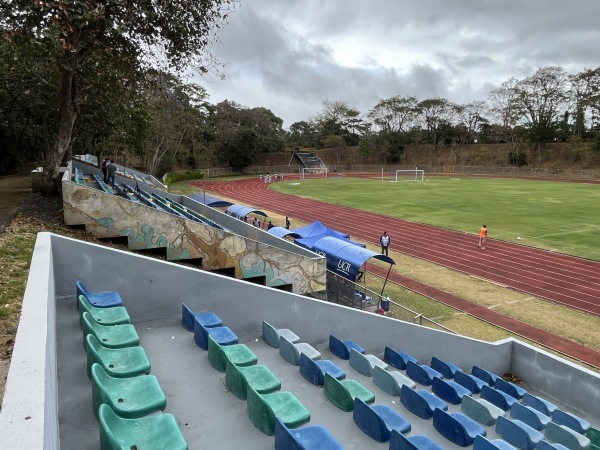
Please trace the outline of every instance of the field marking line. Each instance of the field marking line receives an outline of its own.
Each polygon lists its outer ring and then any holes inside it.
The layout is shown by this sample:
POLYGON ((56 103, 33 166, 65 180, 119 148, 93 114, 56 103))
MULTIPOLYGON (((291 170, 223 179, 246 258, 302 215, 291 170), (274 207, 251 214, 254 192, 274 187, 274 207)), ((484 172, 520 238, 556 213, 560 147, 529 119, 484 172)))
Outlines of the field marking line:
POLYGON ((535 238, 543 238, 553 236, 582 233, 593 231, 600 230, 600 227, 595 227, 588 229, 574 230, 562 232, 543 235, 537 236, 532 237, 535 238))

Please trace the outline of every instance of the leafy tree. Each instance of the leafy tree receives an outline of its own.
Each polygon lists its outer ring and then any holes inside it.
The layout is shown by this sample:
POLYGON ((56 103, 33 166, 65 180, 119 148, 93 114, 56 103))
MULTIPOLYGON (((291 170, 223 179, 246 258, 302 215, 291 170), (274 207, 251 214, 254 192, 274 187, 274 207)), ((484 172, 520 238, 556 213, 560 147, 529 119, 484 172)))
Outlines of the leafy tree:
POLYGON ((573 133, 583 138, 586 128, 586 113, 591 112, 590 130, 594 129, 594 125, 600 116, 600 67, 592 70, 587 69, 577 74, 569 76, 571 103, 571 109, 575 118, 573 133))
POLYGON ((430 141, 433 145, 434 149, 437 149, 438 143, 438 135, 441 127, 444 122, 449 122, 451 118, 453 110, 453 106, 448 100, 440 98, 429 98, 418 103, 419 118, 424 126, 423 128, 429 133, 430 141))
POLYGON ((236 168, 243 168, 253 163, 259 154, 280 151, 283 147, 283 137, 284 133, 282 127, 283 121, 266 108, 257 108, 249 109, 233 102, 225 101, 216 105, 210 118, 214 131, 214 140, 217 154, 220 161, 227 163, 236 168))
POLYGON ((408 96, 402 97, 396 96, 391 98, 381 100, 369 111, 368 116, 374 123, 380 131, 379 132, 383 145, 387 148, 387 152, 391 162, 399 162, 401 156, 404 150, 404 146, 408 141, 407 132, 413 124, 418 115, 418 102, 416 97, 408 96))
POLYGON ((286 146, 298 149, 302 147, 313 147, 315 148, 321 145, 321 138, 316 125, 315 121, 301 121, 293 123, 290 127, 286 137, 286 146))
POLYGON ((132 70, 138 70, 161 56, 175 69, 179 69, 194 61, 200 63, 200 69, 205 68, 198 59, 199 53, 210 43, 226 16, 226 7, 233 4, 235 0, 174 0, 167 2, 133 2, 118 0, 108 3, 104 0, 49 0, 45 1, 11 0, 0 4, 2 33, 5 38, 26 34, 61 49, 55 61, 60 68, 60 87, 58 93, 58 126, 54 145, 46 157, 42 182, 42 194, 53 195, 56 191, 56 182, 61 161, 72 143, 74 127, 79 111, 77 76, 85 59, 95 52, 106 52, 116 58, 124 58, 130 62, 132 70))
POLYGON ((322 137, 333 136, 339 136, 344 140, 345 146, 352 146, 357 145, 361 132, 369 127, 360 116, 360 111, 350 107, 346 102, 324 100, 322 109, 315 119, 317 127, 322 137))
POLYGON ((528 127, 531 139, 536 145, 538 156, 538 163, 541 163, 547 142, 552 141, 556 135, 557 124, 560 120, 560 110, 564 108, 568 99, 566 90, 567 76, 562 68, 553 66, 538 69, 534 75, 518 82, 515 87, 515 96, 513 100, 517 111, 528 127))
POLYGON ((12 42, 0 40, 0 174, 15 169, 21 163, 40 160, 40 156, 46 153, 55 123, 56 91, 58 87, 58 79, 53 61, 53 49, 26 37, 15 37, 12 42))
POLYGON ((515 132, 515 128, 519 122, 520 116, 516 103, 517 89, 516 91, 517 79, 511 78, 506 81, 498 88, 490 92, 489 96, 491 103, 491 107, 490 112, 497 123, 492 126, 494 138, 493 141, 498 142, 505 142, 510 143, 513 148, 517 141, 515 132))

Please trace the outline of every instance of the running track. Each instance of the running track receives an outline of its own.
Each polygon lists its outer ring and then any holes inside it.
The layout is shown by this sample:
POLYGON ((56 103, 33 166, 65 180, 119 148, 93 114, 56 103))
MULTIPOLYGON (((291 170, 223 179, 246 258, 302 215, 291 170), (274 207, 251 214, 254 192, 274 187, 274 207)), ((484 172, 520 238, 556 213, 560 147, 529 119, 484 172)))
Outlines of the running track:
MULTIPOLYGON (((517 290, 596 316, 600 316, 600 263, 501 241, 489 240, 485 251, 477 248, 478 238, 474 235, 444 229, 342 206, 333 205, 271 191, 257 178, 228 182, 200 182, 195 185, 232 199, 308 223, 318 220, 327 226, 348 233, 353 238, 378 245, 379 236, 385 228, 392 237, 391 249, 517 290)), ((390 280, 482 319, 591 365, 600 368, 600 353, 475 304, 430 287, 392 271, 390 280)))

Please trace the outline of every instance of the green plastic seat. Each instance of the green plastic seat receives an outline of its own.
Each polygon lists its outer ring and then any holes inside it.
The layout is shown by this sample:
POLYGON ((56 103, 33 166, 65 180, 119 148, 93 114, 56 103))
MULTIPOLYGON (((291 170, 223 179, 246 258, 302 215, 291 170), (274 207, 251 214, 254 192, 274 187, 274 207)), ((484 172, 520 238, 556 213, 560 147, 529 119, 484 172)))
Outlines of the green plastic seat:
POLYGON ((225 346, 218 344, 209 334, 208 339, 208 359, 213 368, 220 372, 224 373, 226 370, 226 360, 228 359, 237 366, 245 367, 253 365, 257 363, 257 356, 244 344, 236 344, 225 346))
POLYGON ((86 335, 87 365, 88 378, 91 378, 91 368, 94 363, 99 363, 108 375, 118 378, 130 377, 149 374, 151 370, 151 365, 143 348, 139 346, 112 349, 103 346, 93 334, 86 335))
POLYGON ((130 324, 130 318, 125 307, 118 306, 107 308, 101 308, 93 306, 84 295, 80 295, 78 299, 80 318, 80 326, 83 331, 84 327, 82 317, 83 312, 88 312, 97 323, 104 325, 109 325, 130 324))
POLYGON ((129 324, 124 324, 109 326, 101 325, 94 321, 90 313, 84 311, 82 315, 84 336, 84 346, 86 345, 85 338, 86 334, 93 334, 105 347, 114 348, 121 348, 135 346, 139 346, 139 337, 133 325, 129 324))
POLYGON ((354 402, 357 397, 367 404, 372 404, 375 400, 375 395, 356 380, 338 380, 326 372, 324 380, 324 393, 327 399, 334 405, 340 409, 347 412, 352 411, 354 407, 354 402))
POLYGON ((290 392, 276 392, 268 394, 260 394, 249 385, 247 400, 247 413, 254 426, 267 435, 274 435, 276 418, 280 418, 283 423, 289 428, 295 428, 310 421, 310 411, 290 392))
POLYGON ((136 419, 127 419, 119 417, 108 405, 104 404, 99 406, 98 418, 100 425, 100 450, 120 450, 125 449, 130 450, 162 450, 166 449, 173 450, 187 450, 188 446, 173 415, 169 414, 159 414, 136 419))
POLYGON ((161 388, 156 377, 151 375, 147 375, 127 378, 116 378, 109 376, 99 364, 95 363, 91 367, 92 381, 92 400, 94 413, 98 419, 98 408, 103 403, 109 405, 116 414, 124 418, 138 418, 166 408, 166 397, 161 388))
POLYGON ((250 386, 260 394, 266 394, 278 391, 281 387, 281 382, 274 373, 265 365, 254 365, 245 367, 241 367, 234 364, 228 359, 226 362, 226 386, 229 391, 240 400, 246 400, 248 391, 250 386))

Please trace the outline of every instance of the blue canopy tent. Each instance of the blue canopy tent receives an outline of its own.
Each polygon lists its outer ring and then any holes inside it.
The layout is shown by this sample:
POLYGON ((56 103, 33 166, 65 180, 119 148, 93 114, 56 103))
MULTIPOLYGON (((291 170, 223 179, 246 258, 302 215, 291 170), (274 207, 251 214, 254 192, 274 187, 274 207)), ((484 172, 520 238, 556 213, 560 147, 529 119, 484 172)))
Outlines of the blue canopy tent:
POLYGON ((303 238, 307 238, 323 234, 329 230, 336 234, 331 235, 343 239, 347 239, 350 237, 348 234, 342 233, 327 227, 320 222, 316 221, 304 227, 294 229, 292 230, 303 238))
MULTIPOLYGON (((340 233, 332 229, 327 228, 325 233, 324 233, 306 238, 296 238, 295 243, 300 246, 311 250, 315 243, 321 239, 326 237, 330 237, 339 238, 340 233)), ((365 244, 360 243, 346 239, 341 239, 343 240, 357 246, 361 247, 366 248, 365 244)))
POLYGON ((267 217, 267 214, 259 210, 243 205, 236 205, 238 204, 229 206, 226 211, 227 214, 242 220, 244 220, 248 214, 253 213, 263 217, 267 217))
POLYGON ((373 258, 391 264, 382 289, 382 294, 392 265, 396 263, 387 255, 380 254, 374 251, 354 245, 347 240, 338 239, 333 237, 325 237, 320 239, 312 246, 312 250, 327 257, 327 269, 338 275, 351 281, 355 282, 360 268, 368 259, 373 258))
POLYGON ((207 206, 212 207, 218 207, 231 206, 232 204, 231 202, 223 200, 217 197, 212 196, 205 193, 196 194, 189 196, 194 200, 207 206))
POLYGON ((278 237, 283 238, 287 236, 290 236, 296 239, 301 237, 300 236, 300 235, 296 233, 292 230, 289 230, 283 227, 274 227, 270 229, 267 232, 278 237))

